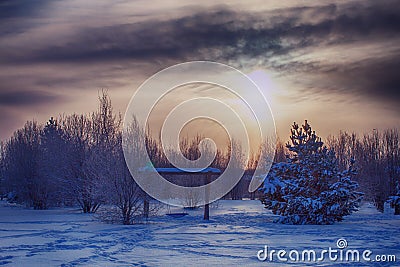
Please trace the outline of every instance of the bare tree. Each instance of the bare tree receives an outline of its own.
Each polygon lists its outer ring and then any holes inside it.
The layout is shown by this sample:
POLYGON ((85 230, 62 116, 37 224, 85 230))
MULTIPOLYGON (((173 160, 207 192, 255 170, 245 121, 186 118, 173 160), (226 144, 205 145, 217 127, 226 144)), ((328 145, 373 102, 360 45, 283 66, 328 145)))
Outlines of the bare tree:
POLYGON ((72 202, 76 201, 81 207, 83 212, 87 213, 91 212, 95 212, 98 207, 93 204, 94 185, 86 167, 87 161, 90 156, 91 151, 92 127, 92 122, 88 116, 75 114, 68 116, 61 117, 61 123, 67 139, 69 160, 68 161, 68 179, 64 179, 62 182, 62 186, 65 190, 66 194, 64 198, 68 198, 72 202))
MULTIPOLYGON (((241 145, 238 141, 232 139, 232 143, 229 143, 228 148, 228 152, 230 164, 231 164, 232 168, 237 169, 237 173, 241 172, 239 171, 244 171, 246 167, 245 156, 243 153, 241 145)), ((230 196, 232 200, 237 200, 241 199, 243 195, 247 190, 246 184, 245 183, 243 179, 241 179, 229 193, 230 196)))
POLYGON ((98 190, 102 192, 105 198, 105 203, 111 205, 111 209, 105 209, 106 214, 103 213, 103 217, 116 219, 120 221, 124 224, 131 224, 144 217, 148 217, 150 210, 147 194, 142 191, 133 178, 126 164, 123 149, 123 137, 128 139, 125 145, 127 145, 126 150, 132 150, 141 151, 145 154, 144 148, 144 134, 140 129, 135 119, 133 122, 127 130, 124 136, 121 132, 117 133, 110 146, 95 154, 94 160, 91 161, 93 174, 100 176, 98 190), (116 211, 113 207, 117 207, 116 211))
POLYGON ((93 167, 93 162, 103 155, 108 153, 116 143, 116 139, 121 129, 121 114, 114 114, 111 101, 106 91, 104 89, 99 96, 99 106, 98 110, 89 116, 85 115, 78 115, 64 116, 61 120, 62 127, 65 132, 66 137, 69 148, 70 158, 68 162, 69 168, 69 179, 64 180, 64 187, 74 197, 81 207, 84 213, 92 213, 96 212, 104 200, 104 196, 102 191, 98 187, 101 177, 93 167))
POLYGON ((9 188, 14 192, 15 200, 21 203, 24 203, 37 209, 44 209, 48 207, 48 197, 49 193, 47 181, 40 178, 38 170, 38 161, 40 150, 40 136, 42 131, 41 126, 34 121, 28 121, 22 129, 16 131, 7 144, 5 151, 5 174, 9 188))
POLYGON ((95 161, 92 162, 94 170, 92 172, 100 177, 97 189, 104 197, 103 203, 105 203, 117 207, 117 209, 119 216, 112 216, 115 217, 120 218, 123 224, 132 224, 140 214, 143 200, 143 195, 139 187, 135 182, 129 170, 126 165, 122 149, 121 138, 120 136, 118 142, 115 147, 109 150, 96 154, 95 161))
POLYGON ((366 199, 374 202, 378 209, 382 211, 384 207, 384 203, 391 195, 395 193, 396 183, 400 178, 399 168, 400 164, 400 154, 399 135, 397 129, 388 129, 382 132, 373 129, 372 133, 366 134, 362 136, 358 136, 354 133, 349 135, 347 132, 342 132, 336 137, 330 137, 328 140, 328 146, 334 149, 338 162, 339 168, 344 169, 349 166, 351 161, 355 160, 358 173, 354 179, 359 182, 360 186, 366 194, 366 199))

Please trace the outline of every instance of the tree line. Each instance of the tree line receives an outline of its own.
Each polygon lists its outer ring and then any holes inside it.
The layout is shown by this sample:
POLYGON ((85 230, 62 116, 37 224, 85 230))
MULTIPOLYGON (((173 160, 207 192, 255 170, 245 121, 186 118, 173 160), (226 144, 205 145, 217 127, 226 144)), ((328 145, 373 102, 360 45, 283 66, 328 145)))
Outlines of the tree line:
POLYGON ((337 137, 332 136, 327 139, 327 145, 335 151, 339 168, 343 169, 349 166, 350 162, 354 159, 357 172, 354 178, 359 184, 365 194, 366 199, 375 203, 378 210, 383 211, 384 205, 389 197, 397 194, 396 187, 400 181, 400 146, 399 133, 398 129, 394 128, 381 131, 374 129, 372 132, 361 135, 354 133, 349 133, 344 131, 339 133, 337 137))
POLYGON ((135 183, 130 174, 125 164, 122 148, 122 123, 121 114, 114 112, 109 96, 104 90, 99 97, 99 107, 95 112, 88 114, 61 115, 58 119, 52 118, 44 125, 40 124, 35 121, 29 121, 20 129, 14 132, 11 138, 1 145, 1 190, 3 194, 7 194, 9 200, 37 209, 45 209, 55 206, 74 206, 79 205, 84 213, 95 213, 102 204, 111 204, 119 209, 120 218, 125 225, 131 223, 135 216, 139 215, 139 208, 143 203, 145 195, 135 183))
MULTIPOLYGON (((125 162, 123 146, 122 114, 114 112, 110 98, 105 90, 100 92, 98 109, 94 112, 86 114, 61 115, 57 118, 51 117, 45 124, 41 124, 34 120, 26 122, 22 128, 15 131, 10 139, 0 144, 0 194, 9 200, 36 209, 46 209, 52 207, 65 207, 79 205, 84 213, 96 213, 102 205, 118 212, 101 212, 105 220, 119 220, 126 224, 132 223, 138 218, 148 217, 152 210, 151 203, 155 203, 135 182, 125 162)), ((135 120, 128 130, 129 139, 137 141, 129 144, 139 146, 145 140, 146 148, 137 147, 134 149, 146 149, 152 163, 156 167, 172 167, 165 155, 161 143, 149 131, 143 132, 135 120)), ((196 159, 200 156, 199 143, 203 138, 197 135, 194 139, 184 138, 179 142, 183 155, 190 159, 196 159)), ((224 169, 228 161, 228 150, 224 152, 218 150, 211 166, 224 169)), ((196 204, 189 198, 188 203, 196 204)))
MULTIPOLYGON (((0 190, 2 195, 8 194, 8 199, 35 209, 44 209, 55 206, 80 206, 84 213, 94 213, 103 205, 110 205, 118 211, 117 219, 126 224, 132 223, 136 217, 147 217, 152 208, 145 207, 149 198, 134 181, 126 165, 123 152, 122 117, 120 113, 114 112, 110 98, 105 90, 99 94, 99 105, 97 111, 87 114, 60 115, 56 118, 50 118, 46 124, 41 124, 35 121, 28 121, 23 128, 16 130, 10 139, 0 144, 0 190)), ((344 171, 354 162, 354 168, 358 170, 353 179, 360 184, 360 190, 365 193, 364 198, 374 202, 379 210, 383 210, 383 204, 391 196, 396 195, 396 185, 399 181, 400 171, 400 151, 399 134, 397 129, 389 129, 382 132, 375 130, 371 133, 362 135, 344 132, 328 138, 326 144, 334 153, 339 170, 344 171)), ((263 193, 250 194, 247 190, 249 178, 258 160, 256 154, 246 166, 241 151, 231 151, 231 146, 227 144, 227 150, 217 150, 216 156, 211 166, 224 170, 230 159, 234 160, 236 168, 245 168, 245 175, 238 185, 227 194, 226 198, 239 199, 246 197, 261 197, 263 193)), ((155 139, 150 132, 142 132, 135 121, 130 127, 134 139, 144 138, 147 151, 155 167, 172 167, 166 158, 159 140, 155 139)), ((198 146, 203 137, 198 136, 192 139, 182 138, 180 145, 183 155, 189 159, 196 159, 201 155, 198 146)), ((292 152, 282 142, 278 142, 276 148, 275 163, 288 161, 292 152)), ((260 149, 270 149, 270 145, 264 144, 260 149)))

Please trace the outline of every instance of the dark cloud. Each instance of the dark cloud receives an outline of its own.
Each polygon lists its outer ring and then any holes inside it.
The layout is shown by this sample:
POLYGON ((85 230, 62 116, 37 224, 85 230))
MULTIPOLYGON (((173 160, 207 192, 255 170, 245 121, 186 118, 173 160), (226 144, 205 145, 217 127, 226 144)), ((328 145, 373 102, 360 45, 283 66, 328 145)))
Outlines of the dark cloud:
MULTIPOLYGON (((300 85, 302 97, 307 100, 320 97, 319 92, 324 92, 347 96, 352 99, 367 97, 374 101, 382 102, 386 104, 386 108, 400 111, 400 78, 398 71, 400 67, 400 54, 395 57, 372 58, 356 62, 351 62, 344 64, 328 64, 321 62, 312 62, 308 63, 296 62, 292 62, 285 65, 276 65, 276 68, 283 73, 292 73, 294 82, 300 85)), ((290 101, 296 101, 299 96, 294 94, 288 97, 290 101)))
POLYGON ((53 94, 47 92, 28 90, 19 91, 5 92, 0 91, 0 106, 34 106, 40 104, 45 104, 57 102, 61 99, 59 97, 53 94))
POLYGON ((365 6, 361 3, 341 6, 331 5, 316 7, 306 7, 285 9, 266 12, 249 13, 226 9, 209 12, 200 12, 180 18, 167 21, 145 21, 140 23, 115 25, 98 28, 82 28, 74 38, 57 45, 49 44, 33 51, 23 52, 9 58, 3 54, 3 60, 10 61, 81 62, 132 59, 144 60, 158 58, 192 59, 197 58, 218 60, 231 59, 244 55, 249 57, 260 56, 282 55, 300 48, 347 42, 362 39, 368 40, 380 38, 389 38, 397 35, 400 31, 400 7, 389 2, 378 3, 371 6, 365 6))
POLYGON ((394 107, 400 111, 400 105, 398 105, 400 98, 400 78, 399 74, 400 64, 399 56, 396 58, 385 58, 364 60, 364 61, 336 67, 321 73, 326 75, 321 77, 327 77, 331 80, 335 81, 337 87, 346 88, 351 88, 352 92, 357 92, 361 95, 366 95, 379 100, 383 100, 387 103, 395 104, 394 107))
POLYGON ((50 4, 56 2, 51 0, 37 0, 33 1, 29 0, 0 0, 0 37, 5 38, 9 35, 13 35, 22 33, 40 24, 39 22, 33 22, 32 20, 27 23, 26 19, 35 19, 40 18, 44 15, 46 11, 46 7, 50 4))
POLYGON ((33 1, 29 0, 0 0, 0 16, 1 20, 13 18, 18 18, 35 17, 40 16, 43 9, 46 5, 52 2, 52 0, 37 0, 33 1))
MULTIPOLYGON (((254 59, 268 68, 272 68, 284 75, 298 74, 307 76, 311 82, 313 76, 320 79, 314 88, 324 90, 324 78, 335 83, 338 91, 347 90, 373 97, 400 101, 400 82, 397 74, 400 60, 400 51, 387 57, 384 45, 379 59, 370 59, 368 54, 365 55, 366 60, 347 64, 327 65, 315 58, 315 62, 304 62, 295 60, 295 54, 300 51, 318 51, 318 49, 343 44, 356 46, 360 44, 375 41, 393 43, 400 31, 400 5, 395 1, 358 1, 349 3, 324 5, 313 7, 299 7, 260 12, 250 12, 238 10, 231 7, 220 7, 207 10, 188 10, 185 16, 167 20, 147 20, 136 23, 111 25, 106 27, 92 27, 81 25, 74 35, 69 35, 67 40, 60 37, 55 44, 42 39, 42 44, 31 49, 28 43, 17 51, 12 46, 2 47, 0 42, 0 63, 7 64, 65 63, 72 64, 103 64, 125 60, 134 61, 160 61, 165 62, 201 59, 240 64, 254 59)), ((0 1, 0 16, 7 19, 37 16, 48 2, 18 1, 0 1)), ((0 105, 24 104, 24 100, 4 93, 4 97, 0 95, 0 105)), ((70 83, 68 79, 53 80, 45 79, 42 86, 70 83)), ((52 95, 33 97, 32 101, 52 101, 52 95)), ((28 95, 28 90, 22 93, 28 95)), ((9 31, 14 31, 8 26, 9 31)))

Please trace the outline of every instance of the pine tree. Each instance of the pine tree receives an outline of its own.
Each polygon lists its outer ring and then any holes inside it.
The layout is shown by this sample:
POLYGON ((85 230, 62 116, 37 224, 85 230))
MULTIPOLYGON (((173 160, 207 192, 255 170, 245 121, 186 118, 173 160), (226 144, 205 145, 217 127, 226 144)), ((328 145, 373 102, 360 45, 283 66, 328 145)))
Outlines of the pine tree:
POLYGON ((353 165, 355 161, 351 161, 349 168, 343 172, 338 170, 334 151, 327 148, 311 128, 306 119, 304 126, 300 126, 294 122, 291 131, 290 142, 286 146, 290 153, 287 157, 287 161, 274 164, 266 178, 262 189, 264 196, 260 199, 267 209, 271 209, 274 214, 280 215, 278 222, 289 224, 331 224, 337 221, 341 221, 344 216, 348 215, 357 210, 362 198, 362 193, 356 191, 358 184, 350 179, 355 173, 353 165))
POLYGON ((395 210, 395 215, 400 215, 400 184, 398 181, 396 184, 396 192, 397 192, 394 196, 390 196, 388 200, 388 201, 395 210))
POLYGON ((66 175, 66 143, 63 132, 56 119, 51 117, 43 128, 40 139, 40 147, 38 159, 38 173, 40 177, 40 182, 42 185, 46 197, 44 200, 45 207, 62 205, 65 193, 62 189, 63 180, 66 175))

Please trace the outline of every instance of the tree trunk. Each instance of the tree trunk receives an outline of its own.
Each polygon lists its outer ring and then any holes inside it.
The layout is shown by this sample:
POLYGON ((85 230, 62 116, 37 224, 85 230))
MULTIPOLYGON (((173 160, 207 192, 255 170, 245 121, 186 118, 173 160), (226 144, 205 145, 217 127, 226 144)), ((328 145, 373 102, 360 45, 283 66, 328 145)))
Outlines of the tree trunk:
POLYGON ((147 198, 147 195, 144 196, 143 205, 143 210, 144 214, 143 215, 145 219, 146 217, 146 220, 149 216, 149 202, 147 198))
MULTIPOLYGON (((209 198, 210 192, 209 187, 206 187, 205 192, 205 202, 208 204, 205 204, 204 209, 204 215, 203 219, 205 220, 209 220, 209 206, 208 201, 209 203, 209 198)), ((210 184, 211 180, 211 173, 207 173, 206 176, 206 184, 210 184)))

